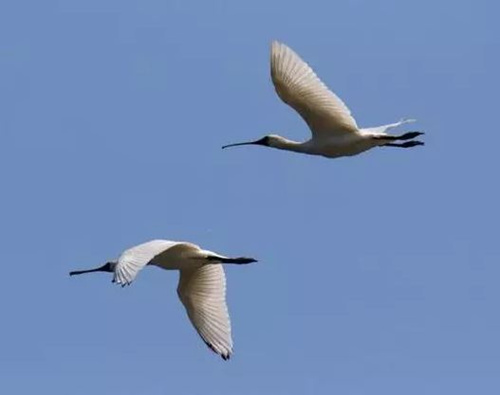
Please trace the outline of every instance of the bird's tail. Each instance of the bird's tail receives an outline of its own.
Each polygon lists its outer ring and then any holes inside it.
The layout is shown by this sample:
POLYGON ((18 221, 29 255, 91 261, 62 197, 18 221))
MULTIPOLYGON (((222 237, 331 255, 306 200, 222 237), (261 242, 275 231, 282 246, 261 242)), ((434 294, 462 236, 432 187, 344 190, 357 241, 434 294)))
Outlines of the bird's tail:
POLYGON ((411 123, 415 122, 417 120, 413 119, 402 119, 398 122, 369 128, 363 129, 362 128, 362 133, 373 134, 385 134, 390 130, 400 126, 404 124, 411 123))

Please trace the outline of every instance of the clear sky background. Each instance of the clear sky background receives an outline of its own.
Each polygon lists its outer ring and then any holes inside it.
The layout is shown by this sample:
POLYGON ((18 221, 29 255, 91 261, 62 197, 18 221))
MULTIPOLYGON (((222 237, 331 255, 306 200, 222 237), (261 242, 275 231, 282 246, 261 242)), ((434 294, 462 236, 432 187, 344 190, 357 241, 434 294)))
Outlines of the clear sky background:
POLYGON ((0 224, 2 284, 0 288, 0 393, 5 394, 260 394, 500 394, 500 286, 498 121, 500 9, 489 0, 279 1, 98 0, 32 1, 13 0, 0 2, 0 224), (412 116, 420 122, 402 130, 425 130, 426 146, 413 149, 376 149, 354 158, 330 160, 257 147, 221 151, 222 144, 257 138, 272 132, 302 141, 309 133, 303 121, 277 98, 269 78, 269 45, 274 38, 286 42, 314 67, 321 78, 348 104, 361 126, 375 126, 412 116), (69 270, 98 266, 130 246, 154 238, 188 240, 224 254, 256 256, 259 264, 227 268, 229 305, 235 342, 234 357, 226 363, 207 349, 191 326, 176 295, 178 273, 145 269, 130 288, 113 287, 110 275, 98 274, 69 279, 69 270))

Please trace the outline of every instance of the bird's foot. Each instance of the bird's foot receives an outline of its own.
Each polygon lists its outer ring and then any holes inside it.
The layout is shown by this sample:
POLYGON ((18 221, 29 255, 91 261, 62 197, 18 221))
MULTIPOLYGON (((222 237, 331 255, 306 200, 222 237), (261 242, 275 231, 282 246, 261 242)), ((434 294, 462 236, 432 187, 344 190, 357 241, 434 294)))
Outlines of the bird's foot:
POLYGON ((422 132, 416 131, 412 131, 410 132, 405 133, 402 135, 397 137, 398 140, 407 140, 412 139, 419 136, 425 134, 422 132))
POLYGON ((402 143, 400 146, 404 148, 409 148, 422 145, 425 145, 424 142, 418 141, 407 141, 409 142, 402 143))

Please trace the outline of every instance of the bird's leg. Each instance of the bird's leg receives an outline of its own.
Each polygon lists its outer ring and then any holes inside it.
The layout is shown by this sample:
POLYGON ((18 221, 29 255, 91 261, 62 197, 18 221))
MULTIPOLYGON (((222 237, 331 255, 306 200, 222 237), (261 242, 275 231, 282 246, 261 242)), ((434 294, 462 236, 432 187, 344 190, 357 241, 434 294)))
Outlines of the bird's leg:
POLYGON ((401 143, 387 143, 382 145, 382 146, 389 147, 394 147, 409 148, 421 145, 424 145, 424 143, 420 141, 407 141, 409 142, 401 143))
POLYGON ((208 263, 223 263, 228 264, 226 263, 239 264, 247 264, 255 262, 257 262, 258 261, 252 258, 243 257, 231 258, 218 256, 214 255, 214 256, 210 255, 205 258, 210 262, 208 263))
POLYGON ((402 134, 403 135, 398 136, 393 136, 395 137, 394 140, 409 140, 424 134, 423 132, 413 131, 402 134))
POLYGON ((373 139, 378 140, 396 141, 397 140, 409 140, 424 134, 423 132, 413 131, 398 135, 399 136, 385 135, 377 135, 372 137, 373 139))

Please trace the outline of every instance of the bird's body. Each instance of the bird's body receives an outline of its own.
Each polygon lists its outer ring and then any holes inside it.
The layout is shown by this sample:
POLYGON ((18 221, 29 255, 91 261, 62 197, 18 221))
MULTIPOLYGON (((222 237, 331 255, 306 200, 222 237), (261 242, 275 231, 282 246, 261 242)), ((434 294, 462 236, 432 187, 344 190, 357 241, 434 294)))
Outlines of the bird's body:
POLYGON ((418 132, 409 132, 396 136, 386 133, 391 129, 415 120, 402 120, 396 123, 376 127, 361 129, 357 124, 344 102, 325 86, 308 64, 301 59, 294 51, 285 45, 274 41, 271 48, 271 77, 277 93, 280 98, 298 112, 308 125, 312 133, 312 138, 305 142, 297 142, 275 135, 269 135, 255 141, 227 145, 222 148, 241 145, 261 145, 279 149, 332 158, 356 155, 377 146, 399 147, 408 148, 424 144, 419 141, 411 140, 424 133, 418 132), (395 141, 406 141, 399 144, 395 141))
POLYGON ((161 240, 153 240, 125 250, 116 261, 111 261, 98 268, 94 269, 69 272, 73 275, 102 271, 113 273, 113 282, 123 286, 128 285, 133 281, 140 270, 147 265, 152 265, 168 270, 180 270, 180 277, 177 292, 180 299, 183 304, 192 323, 206 344, 224 359, 229 359, 232 352, 232 346, 231 327, 225 297, 226 283, 225 275, 221 263, 245 264, 255 262, 255 259, 242 257, 234 258, 229 258, 201 248, 192 243, 161 240))
POLYGON ((268 146, 278 149, 313 155, 323 156, 329 158, 334 158, 346 156, 353 156, 370 149, 377 145, 381 144, 380 140, 376 141, 365 138, 360 135, 354 134, 351 135, 327 138, 322 140, 312 139, 301 143, 289 140, 277 135, 272 135, 268 136, 270 140, 268 146))

